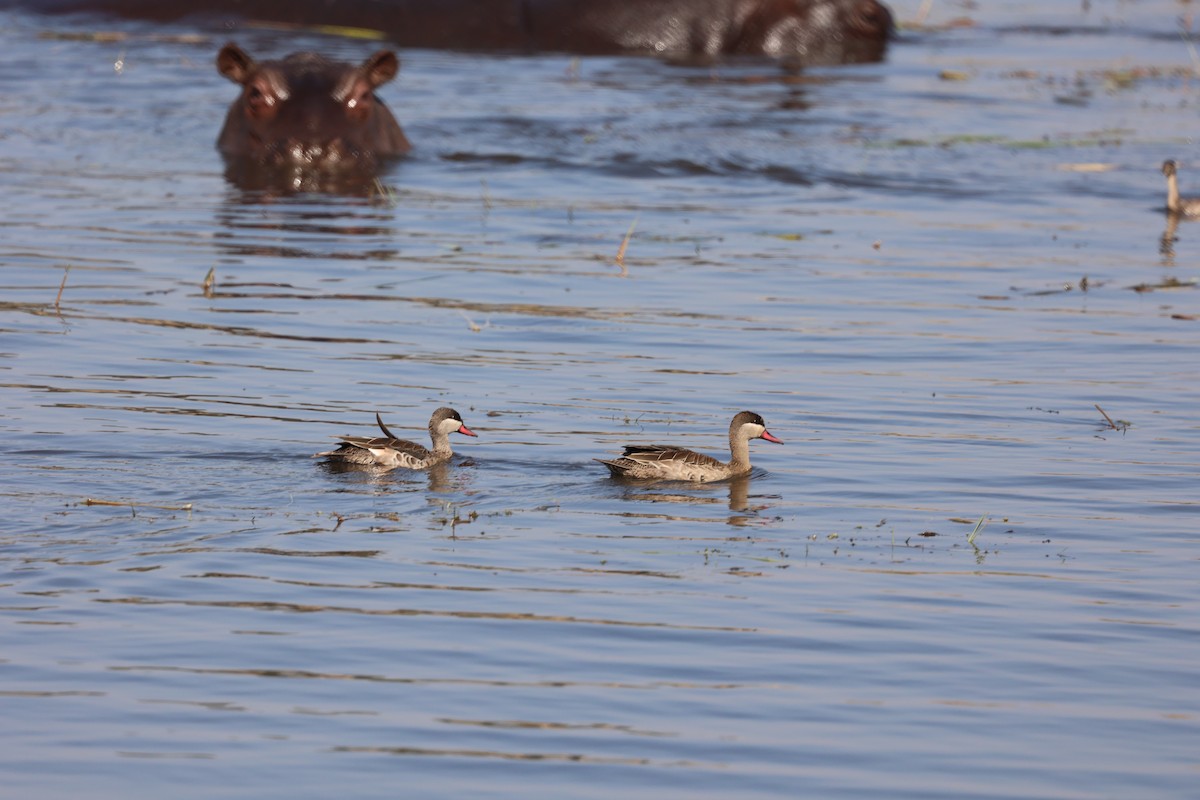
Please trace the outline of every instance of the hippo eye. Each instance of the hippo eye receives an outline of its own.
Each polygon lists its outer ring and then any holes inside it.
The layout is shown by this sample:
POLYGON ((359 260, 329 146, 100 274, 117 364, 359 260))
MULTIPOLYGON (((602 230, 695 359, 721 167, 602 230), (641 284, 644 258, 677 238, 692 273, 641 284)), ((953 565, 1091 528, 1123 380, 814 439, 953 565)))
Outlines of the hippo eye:
POLYGON ((245 98, 246 106, 250 113, 255 114, 261 114, 268 111, 274 107, 277 101, 276 96, 270 92, 264 91, 262 87, 255 84, 247 86, 245 98))
POLYGON ((352 88, 347 94, 343 102, 348 119, 357 122, 365 122, 372 113, 373 105, 373 95, 369 87, 365 87, 361 83, 352 88))

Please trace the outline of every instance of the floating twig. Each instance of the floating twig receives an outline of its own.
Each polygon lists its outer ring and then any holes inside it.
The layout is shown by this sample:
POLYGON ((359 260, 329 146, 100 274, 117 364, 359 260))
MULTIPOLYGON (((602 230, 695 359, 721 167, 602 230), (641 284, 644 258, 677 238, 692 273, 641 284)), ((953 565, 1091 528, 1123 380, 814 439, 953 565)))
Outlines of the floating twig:
POLYGON ((132 501, 114 501, 92 498, 86 498, 83 503, 88 506, 138 507, 151 508, 163 510, 180 511, 193 511, 193 503, 188 503, 176 506, 151 504, 132 501))

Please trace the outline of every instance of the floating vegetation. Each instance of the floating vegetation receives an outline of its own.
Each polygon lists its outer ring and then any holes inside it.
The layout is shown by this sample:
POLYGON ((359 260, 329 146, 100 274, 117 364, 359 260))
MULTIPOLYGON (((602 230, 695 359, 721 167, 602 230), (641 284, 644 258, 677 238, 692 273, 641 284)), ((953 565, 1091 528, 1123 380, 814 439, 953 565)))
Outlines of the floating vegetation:
POLYGON ((867 139, 863 141, 863 146, 868 148, 895 149, 923 147, 949 148, 958 146, 989 145, 1012 149, 1032 150, 1089 148, 1120 145, 1131 132, 1123 130, 1093 132, 1077 135, 1064 134, 1058 137, 1045 136, 1034 139, 1015 139, 1001 134, 955 134, 937 138, 900 138, 889 141, 867 139))
POLYGON ((1156 291, 1160 291, 1184 289, 1193 289, 1197 287, 1197 281, 1195 278, 1182 281, 1172 276, 1164 279, 1157 283, 1143 283, 1128 287, 1136 292, 1142 293, 1156 291))
POLYGON ((974 528, 967 538, 967 544, 974 546, 974 542, 982 528, 987 517, 987 514, 981 516, 975 525, 974 528))
POLYGON ((1058 288, 1028 291, 1023 294, 1030 297, 1054 295, 1068 293, 1077 290, 1085 293, 1091 288, 1095 288, 1105 285, 1101 282, 1097 282, 1091 281, 1086 275, 1081 278, 1077 284, 1069 283, 1064 283, 1058 288))
POLYGON ((180 505, 163 505, 133 501, 115 501, 93 498, 88 497, 82 503, 87 506, 104 506, 138 508, 148 508, 173 511, 193 511, 193 503, 187 503, 180 505))
POLYGON ((60 309, 60 304, 70 270, 70 266, 68 264, 65 268, 61 283, 55 299, 54 306, 57 313, 60 309))
POLYGON ((1119 420, 1114 421, 1098 404, 1094 404, 1095 407, 1105 419, 1110 429, 1119 431, 1123 433, 1132 425, 1129 421, 1119 420))
POLYGON ((37 38, 44 40, 61 41, 75 41, 104 43, 125 42, 132 40, 138 40, 179 44, 206 44, 212 41, 210 37, 198 34, 137 34, 121 31, 41 31, 37 38))
POLYGON ((308 25, 262 20, 250 20, 245 23, 246 27, 266 30, 311 33, 372 41, 384 41, 387 37, 383 31, 374 29, 332 25, 308 25))
POLYGON ((370 204, 393 209, 399 205, 399 200, 395 191, 392 187, 385 184, 377 177, 375 177, 369 187, 368 198, 370 204))
POLYGON ((1111 163, 1095 162, 1086 162, 1082 163, 1066 163, 1058 165, 1057 169, 1061 171, 1087 173, 1095 173, 1108 172, 1117 168, 1115 164, 1111 163))
POLYGON ((484 327, 488 327, 491 322, 486 322, 482 325, 475 322, 460 308, 459 312, 467 323, 469 330, 476 333, 482 331, 484 327))
POLYGON ((628 229, 617 252, 615 259, 615 264, 620 267, 622 277, 628 276, 628 272, 624 259, 626 251, 639 219, 636 215, 628 229))

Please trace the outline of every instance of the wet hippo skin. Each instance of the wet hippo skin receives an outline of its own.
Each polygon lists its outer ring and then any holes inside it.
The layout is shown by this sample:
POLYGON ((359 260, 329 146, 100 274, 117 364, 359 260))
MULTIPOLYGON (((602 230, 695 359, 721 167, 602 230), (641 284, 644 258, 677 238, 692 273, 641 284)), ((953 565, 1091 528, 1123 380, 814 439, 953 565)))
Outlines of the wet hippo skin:
POLYGON ((891 13, 877 0, 336 0, 17 0, 0 0, 0 7, 22 6, 37 11, 80 11, 103 12, 144 19, 173 20, 196 15, 227 24, 239 19, 277 21, 303 25, 334 25, 382 30, 397 46, 485 50, 552 51, 592 54, 633 52, 707 56, 748 54, 787 58, 807 65, 877 61, 883 57, 892 28, 891 13))
POLYGON ((221 49, 216 60, 218 72, 242 87, 241 95, 232 103, 217 141, 217 148, 229 159, 244 159, 259 165, 336 169, 347 167, 373 167, 379 159, 407 154, 411 147, 397 120, 373 91, 396 76, 400 64, 394 51, 380 50, 358 65, 334 61, 314 53, 294 53, 282 59, 257 62, 233 42, 221 49))

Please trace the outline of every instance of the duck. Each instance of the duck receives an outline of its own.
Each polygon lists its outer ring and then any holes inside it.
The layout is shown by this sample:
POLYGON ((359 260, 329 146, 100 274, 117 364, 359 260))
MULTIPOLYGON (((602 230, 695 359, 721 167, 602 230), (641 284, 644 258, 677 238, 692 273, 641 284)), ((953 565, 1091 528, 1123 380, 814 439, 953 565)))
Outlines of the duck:
POLYGON ((700 482, 718 481, 750 473, 749 442, 753 439, 761 439, 780 444, 784 443, 768 431, 762 416, 750 411, 742 411, 734 416, 729 427, 729 441, 731 460, 727 462, 685 448, 661 445, 627 445, 620 457, 613 459, 594 459, 608 467, 613 478, 644 480, 662 480, 700 482))
POLYGON ((1190 217, 1200 217, 1200 197, 1180 197, 1177 182, 1177 166, 1175 160, 1165 160, 1162 166, 1162 172, 1167 179, 1167 209, 1169 213, 1190 217))
POLYGON ((314 458, 325 457, 335 462, 390 470, 397 468, 420 470, 448 461, 453 455, 448 434, 457 433, 472 437, 478 436, 465 425, 459 413, 452 408, 442 407, 433 412, 428 427, 433 446, 432 451, 414 442, 398 438, 385 426, 377 411, 376 422, 384 436, 375 438, 354 436, 337 437, 342 441, 336 449, 315 454, 314 458))

